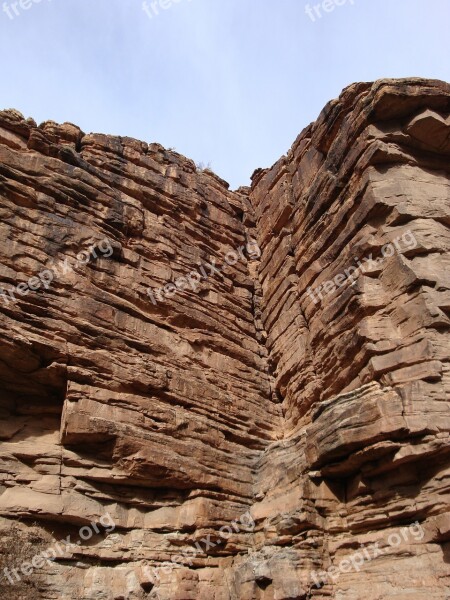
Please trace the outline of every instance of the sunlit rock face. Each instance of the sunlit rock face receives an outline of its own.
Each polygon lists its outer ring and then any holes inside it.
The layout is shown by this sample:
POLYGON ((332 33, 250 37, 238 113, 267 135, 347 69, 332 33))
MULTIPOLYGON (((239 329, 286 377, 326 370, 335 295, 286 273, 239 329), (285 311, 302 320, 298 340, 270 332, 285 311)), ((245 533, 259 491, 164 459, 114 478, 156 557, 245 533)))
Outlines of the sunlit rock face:
POLYGON ((450 85, 436 81, 410 79, 354 84, 332 101, 272 168, 254 173, 251 187, 230 191, 226 182, 173 151, 128 138, 84 133, 72 124, 36 123, 11 110, 0 112, 0 510, 2 530, 19 520, 39 523, 58 544, 55 561, 35 569, 42 598, 76 600, 199 600, 388 599, 445 600, 450 594, 450 358, 450 182, 450 85))

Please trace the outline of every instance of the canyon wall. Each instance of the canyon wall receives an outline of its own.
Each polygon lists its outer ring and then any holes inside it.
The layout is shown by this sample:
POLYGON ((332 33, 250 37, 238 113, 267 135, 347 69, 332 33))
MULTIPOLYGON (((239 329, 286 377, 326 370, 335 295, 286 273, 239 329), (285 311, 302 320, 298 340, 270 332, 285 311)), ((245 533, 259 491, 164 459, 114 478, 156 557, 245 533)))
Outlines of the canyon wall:
POLYGON ((450 182, 450 86, 442 82, 412 79, 355 84, 326 106, 318 120, 303 131, 288 153, 270 169, 254 172, 251 187, 231 192, 226 182, 173 151, 128 138, 84 133, 72 124, 37 123, 12 110, 0 112, 0 527, 6 532, 17 521, 25 533, 31 522, 44 529, 55 543, 71 536, 72 543, 41 569, 40 595, 45 599, 169 600, 420 599, 450 599, 450 355, 450 182), (84 541, 83 528, 97 531, 84 541))

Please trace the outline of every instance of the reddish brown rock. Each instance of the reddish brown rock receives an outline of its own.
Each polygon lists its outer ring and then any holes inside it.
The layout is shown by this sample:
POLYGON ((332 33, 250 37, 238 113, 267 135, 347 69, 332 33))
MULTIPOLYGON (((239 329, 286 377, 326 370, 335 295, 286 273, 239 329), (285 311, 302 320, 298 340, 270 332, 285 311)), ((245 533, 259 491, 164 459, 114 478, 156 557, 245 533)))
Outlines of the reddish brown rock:
POLYGON ((289 153, 270 169, 256 171, 251 189, 229 190, 228 185, 210 171, 198 171, 192 161, 152 143, 82 132, 72 124, 36 123, 11 110, 0 113, 0 280, 4 295, 0 297, 0 511, 2 528, 8 529, 13 520, 38 521, 57 541, 71 536, 72 544, 39 571, 45 576, 44 598, 82 599, 253 600, 409 598, 435 600, 450 597, 449 457, 450 187, 448 176, 450 128, 450 87, 442 82, 414 79, 350 85, 298 138, 289 153), (87 528, 99 530, 90 539, 82 540, 87 528))

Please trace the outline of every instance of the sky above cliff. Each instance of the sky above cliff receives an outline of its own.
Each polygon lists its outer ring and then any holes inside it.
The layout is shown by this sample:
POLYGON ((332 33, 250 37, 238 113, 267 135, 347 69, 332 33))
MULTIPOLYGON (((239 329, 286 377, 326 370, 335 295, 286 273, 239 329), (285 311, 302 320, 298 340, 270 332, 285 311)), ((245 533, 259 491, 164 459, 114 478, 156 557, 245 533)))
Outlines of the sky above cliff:
POLYGON ((257 167, 268 167, 287 151, 300 131, 318 116, 324 105, 350 83, 381 78, 418 76, 450 80, 448 24, 450 20, 450 1, 446 0, 325 0, 320 3, 297 0, 161 0, 111 0, 22 0, 0 3, 0 46, 3 59, 0 83, 0 108, 15 108, 38 122, 49 120, 77 123, 84 131, 124 135, 174 148, 197 162, 210 163, 213 170, 230 183, 232 188, 248 184, 250 175, 257 167))

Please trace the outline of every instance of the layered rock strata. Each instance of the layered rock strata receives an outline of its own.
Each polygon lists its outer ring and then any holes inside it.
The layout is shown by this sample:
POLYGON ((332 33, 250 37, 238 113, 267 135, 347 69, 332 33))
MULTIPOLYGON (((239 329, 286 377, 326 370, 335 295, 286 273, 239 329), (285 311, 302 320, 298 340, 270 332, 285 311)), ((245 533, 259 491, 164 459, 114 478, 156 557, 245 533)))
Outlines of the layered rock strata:
POLYGON ((442 82, 410 79, 351 85, 301 134, 287 154, 270 169, 255 172, 251 187, 231 192, 224 181, 176 153, 132 139, 84 133, 73 125, 48 122, 39 125, 14 111, 0 112, 0 321, 0 512, 3 529, 14 521, 37 522, 56 540, 76 541, 43 570, 42 597, 70 599, 253 600, 413 598, 435 600, 450 597, 450 513, 449 506, 450 358, 450 228, 450 87, 442 82), (80 527, 100 530, 83 542, 80 527))

